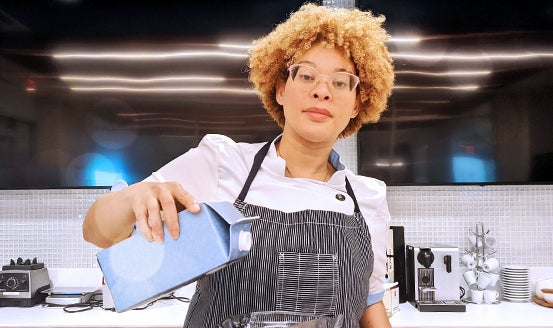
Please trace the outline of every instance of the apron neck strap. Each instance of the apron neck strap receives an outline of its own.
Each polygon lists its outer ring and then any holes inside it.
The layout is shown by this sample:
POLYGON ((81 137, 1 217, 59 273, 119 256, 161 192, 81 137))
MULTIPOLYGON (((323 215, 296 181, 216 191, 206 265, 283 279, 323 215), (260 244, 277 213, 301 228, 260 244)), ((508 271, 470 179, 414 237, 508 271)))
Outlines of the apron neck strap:
POLYGON ((353 190, 349 181, 346 176, 345 181, 346 185, 346 189, 348 194, 352 199, 354 203, 355 208, 354 209, 355 213, 360 213, 360 209, 356 198, 353 190))
POLYGON ((238 197, 238 200, 243 202, 249 190, 250 186, 258 171, 270 147, 271 142, 267 142, 258 152, 254 157, 254 161, 246 181, 238 197))

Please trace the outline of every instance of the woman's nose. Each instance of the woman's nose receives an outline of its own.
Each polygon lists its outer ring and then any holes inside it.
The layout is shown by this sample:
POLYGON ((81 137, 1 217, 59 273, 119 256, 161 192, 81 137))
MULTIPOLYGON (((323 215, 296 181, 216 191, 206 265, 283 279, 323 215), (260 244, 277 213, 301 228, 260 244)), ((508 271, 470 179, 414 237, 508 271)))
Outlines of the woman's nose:
POLYGON ((312 95, 314 98, 327 100, 330 99, 331 95, 330 88, 328 83, 326 79, 321 78, 316 84, 313 89, 312 91, 312 95))

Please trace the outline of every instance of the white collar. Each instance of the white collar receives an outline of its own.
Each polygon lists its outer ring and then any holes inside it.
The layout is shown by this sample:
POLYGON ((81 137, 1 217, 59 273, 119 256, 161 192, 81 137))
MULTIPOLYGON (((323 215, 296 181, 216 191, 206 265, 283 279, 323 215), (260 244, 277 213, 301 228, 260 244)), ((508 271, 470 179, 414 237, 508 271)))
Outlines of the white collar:
MULTIPOLYGON (((284 176, 286 164, 285 160, 278 156, 275 144, 282 138, 282 133, 272 141, 266 157, 263 163, 264 167, 279 175, 284 176)), ((348 170, 346 165, 341 162, 339 153, 332 149, 332 150, 329 156, 330 161, 336 170, 336 171, 332 176, 326 183, 341 187, 345 186, 345 177, 348 170)), ((320 183, 324 183, 326 182, 314 181, 320 183)))

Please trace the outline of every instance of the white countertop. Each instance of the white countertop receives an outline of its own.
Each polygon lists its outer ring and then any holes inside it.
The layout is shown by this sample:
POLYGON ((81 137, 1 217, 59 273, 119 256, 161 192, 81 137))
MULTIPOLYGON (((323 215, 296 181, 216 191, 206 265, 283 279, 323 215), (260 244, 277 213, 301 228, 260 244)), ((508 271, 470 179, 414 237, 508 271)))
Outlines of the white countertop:
POLYGON ((0 308, 0 327, 5 328, 42 327, 57 328, 125 327, 148 328, 167 328, 182 327, 188 306, 188 303, 184 303, 176 300, 160 300, 150 307, 143 310, 132 310, 121 313, 117 313, 113 311, 96 308, 87 311, 76 313, 67 313, 60 307, 47 307, 40 305, 28 308, 14 307, 8 307, 0 308))
MULTIPOLYGON (((170 328, 182 327, 188 304, 174 300, 163 300, 144 310, 134 310, 118 313, 97 308, 88 311, 77 313, 66 313, 60 308, 37 306, 29 308, 20 308, 12 307, 0 308, 0 328, 40 327, 59 328, 123 327, 153 328, 151 327, 170 328)), ((503 301, 499 304, 489 305, 481 305, 467 304, 467 312, 420 312, 409 303, 400 304, 400 311, 394 314, 390 319, 393 327, 402 328, 420 328, 495 327, 518 327, 522 328, 553 327, 553 308, 546 308, 532 302, 522 303, 515 303, 503 301)))
POLYGON ((394 314, 390 319, 393 327, 412 328, 428 328, 432 327, 436 328, 479 327, 522 327, 526 328, 545 327, 553 327, 553 308, 543 307, 533 302, 517 303, 504 301, 498 304, 467 304, 466 312, 420 312, 409 303, 400 304, 400 311, 394 314))
MULTIPOLYGON (((182 327, 189 304, 174 300, 159 300, 149 307, 143 310, 134 310, 118 313, 97 307, 91 310, 77 313, 65 313, 61 307, 47 307, 40 305, 28 308, 14 307, 0 307, 0 328, 48 327, 53 328, 90 328, 94 327, 107 328, 113 327, 160 328, 173 328, 182 327)), ((394 314, 390 319, 393 327, 400 328, 417 328, 498 327, 517 327, 524 328, 553 327, 553 309, 541 306, 533 302, 517 303, 503 301, 498 304, 467 304, 467 312, 420 312, 409 303, 400 303, 400 311, 394 314)), ((101 281, 101 274, 96 270, 55 269, 50 271, 50 277, 56 286, 74 286, 76 280, 89 286, 97 286, 101 281)), ((189 297, 193 294, 194 283, 181 289, 174 294, 189 297)), ((550 277, 550 267, 545 272, 550 277)), ((536 275, 538 279, 542 274, 536 275)))
MULTIPOLYGON (((120 313, 96 307, 90 310, 76 313, 66 313, 62 307, 38 305, 31 307, 0 307, 0 328, 46 327, 51 328, 89 328, 96 327, 107 328, 111 327, 164 328, 182 327, 189 304, 176 300, 159 300, 149 307, 142 310, 132 310, 120 313)), ((102 280, 102 272, 98 269, 77 269, 73 268, 53 269, 49 268, 48 273, 53 286, 58 287, 72 287, 79 286, 94 287, 90 290, 101 288, 102 280)), ((192 297, 195 285, 191 284, 175 292, 177 296, 192 297)))

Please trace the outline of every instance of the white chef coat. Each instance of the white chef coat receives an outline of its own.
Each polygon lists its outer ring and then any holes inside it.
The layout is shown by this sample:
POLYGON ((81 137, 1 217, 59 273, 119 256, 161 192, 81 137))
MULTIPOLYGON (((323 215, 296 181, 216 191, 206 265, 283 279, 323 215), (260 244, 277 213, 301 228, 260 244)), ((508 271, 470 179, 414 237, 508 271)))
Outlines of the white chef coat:
MULTIPOLYGON (((371 233, 374 256, 374 267, 370 282, 370 290, 367 301, 369 306, 383 299, 384 285, 386 271, 386 261, 385 244, 390 222, 390 216, 386 200, 386 186, 381 180, 356 175, 340 162, 338 153, 332 151, 330 158, 332 164, 337 170, 328 182, 324 182, 300 178, 285 178, 285 160, 278 156, 273 143, 254 180, 245 201, 251 204, 278 209, 285 212, 293 212, 308 209, 314 209, 340 212, 351 215, 354 211, 353 200, 348 196, 345 185, 345 176, 349 180, 358 202, 361 211, 371 233)), ((264 143, 249 144, 235 142, 226 136, 211 134, 204 137, 196 148, 192 149, 168 163, 152 174, 146 181, 177 182, 199 202, 227 201, 234 202, 243 186, 253 163, 254 156, 264 143)))

